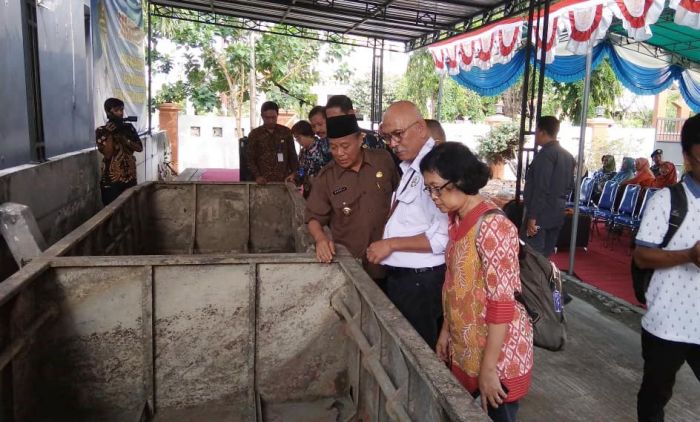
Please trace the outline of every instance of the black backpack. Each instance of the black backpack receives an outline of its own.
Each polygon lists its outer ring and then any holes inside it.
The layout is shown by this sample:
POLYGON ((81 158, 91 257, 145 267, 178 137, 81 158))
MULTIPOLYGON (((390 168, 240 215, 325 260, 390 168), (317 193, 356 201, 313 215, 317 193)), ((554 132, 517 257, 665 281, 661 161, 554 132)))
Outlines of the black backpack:
MULTIPOLYGON (((535 346, 554 351, 558 351, 563 349, 567 341, 566 320, 564 313, 562 280, 560 272, 552 262, 521 240, 519 256, 521 291, 515 293, 515 299, 523 305, 529 316, 533 325, 534 336, 533 341, 535 346)), ((486 215, 495 213, 504 214, 501 209, 491 209, 482 214, 477 224, 477 235, 483 220, 486 215)))
MULTIPOLYGON (((677 231, 682 223, 687 213, 688 209, 687 198, 682 182, 673 185, 669 187, 671 195, 671 208, 668 228, 660 247, 662 249, 666 247, 677 231)), ((631 261, 631 272, 634 291, 636 299, 642 304, 646 304, 646 292, 649 286, 654 270, 652 269, 642 269, 637 266, 633 258, 631 261)))

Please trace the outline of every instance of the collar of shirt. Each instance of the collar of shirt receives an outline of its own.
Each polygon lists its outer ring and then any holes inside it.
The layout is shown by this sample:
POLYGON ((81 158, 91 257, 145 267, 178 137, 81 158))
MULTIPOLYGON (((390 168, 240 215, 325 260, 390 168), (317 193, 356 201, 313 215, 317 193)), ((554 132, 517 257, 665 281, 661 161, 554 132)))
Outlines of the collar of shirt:
POLYGON ((683 181, 688 189, 694 196, 696 199, 700 198, 700 185, 693 179, 692 175, 688 174, 683 178, 683 181))
POLYGON ((410 161, 401 161, 400 166, 405 176, 408 172, 409 173, 408 169, 412 169, 419 173, 420 173, 420 163, 423 157, 434 147, 435 143, 434 139, 431 136, 425 143, 414 160, 409 162, 410 161))
POLYGON ((333 160, 334 166, 334 170, 336 177, 339 177, 346 172, 353 172, 358 173, 366 165, 374 167, 376 165, 373 161, 373 157, 364 150, 366 149, 361 149, 362 157, 362 163, 359 170, 356 172, 349 168, 344 168, 339 165, 333 160))
POLYGON ((541 147, 541 149, 544 149, 555 145, 559 145, 559 141, 555 140, 553 141, 551 141, 541 147))

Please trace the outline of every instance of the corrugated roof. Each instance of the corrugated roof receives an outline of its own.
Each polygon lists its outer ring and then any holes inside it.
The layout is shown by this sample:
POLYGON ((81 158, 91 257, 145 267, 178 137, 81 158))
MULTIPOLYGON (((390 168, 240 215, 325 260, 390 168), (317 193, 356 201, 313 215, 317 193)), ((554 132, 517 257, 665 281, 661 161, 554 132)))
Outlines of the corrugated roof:
MULTIPOLYGON (((151 0, 151 11, 154 15, 254 30, 268 31, 281 34, 370 47, 378 45, 376 39, 381 41, 380 47, 395 50, 411 50, 475 30, 493 22, 514 16, 526 14, 531 0, 283 0, 151 0)), ((667 56, 672 63, 687 64, 695 68, 700 61, 700 31, 675 24, 672 19, 675 11, 667 8, 657 23, 652 25, 653 37, 642 44, 626 38, 626 32, 617 19, 609 31, 618 35, 611 40, 630 48, 641 46, 640 51, 650 55, 667 56), (663 50, 659 55, 653 50, 663 50)), ((532 0, 541 6, 544 0, 532 0)))
POLYGON ((400 49, 410 50, 469 30, 473 23, 483 24, 526 9, 529 1, 522 0, 316 0, 151 0, 153 15, 259 30, 270 30, 270 24, 275 25, 275 31, 283 33, 288 32, 285 26, 295 26, 322 32, 307 35, 328 41, 341 42, 357 45, 371 45, 374 39, 400 45, 400 49))
POLYGON ((667 8, 656 23, 651 25, 652 37, 644 42, 636 42, 626 37, 627 32, 618 21, 611 26, 609 32, 617 34, 623 37, 611 38, 615 43, 629 49, 635 49, 644 54, 661 58, 669 62, 697 70, 700 64, 700 31, 692 28, 674 23, 675 10, 667 8))

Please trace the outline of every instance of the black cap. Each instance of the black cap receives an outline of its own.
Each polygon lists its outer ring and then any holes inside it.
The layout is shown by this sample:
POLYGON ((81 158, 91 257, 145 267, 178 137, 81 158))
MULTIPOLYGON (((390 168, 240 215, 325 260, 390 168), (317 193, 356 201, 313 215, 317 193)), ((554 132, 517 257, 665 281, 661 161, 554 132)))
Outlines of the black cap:
POLYGON ((351 115, 341 115, 328 118, 326 122, 327 132, 327 137, 330 139, 341 138, 352 134, 359 133, 360 129, 355 115, 349 114, 351 115))
POLYGON ((663 150, 661 149, 657 149, 651 154, 651 158, 652 158, 657 155, 663 155, 663 150))

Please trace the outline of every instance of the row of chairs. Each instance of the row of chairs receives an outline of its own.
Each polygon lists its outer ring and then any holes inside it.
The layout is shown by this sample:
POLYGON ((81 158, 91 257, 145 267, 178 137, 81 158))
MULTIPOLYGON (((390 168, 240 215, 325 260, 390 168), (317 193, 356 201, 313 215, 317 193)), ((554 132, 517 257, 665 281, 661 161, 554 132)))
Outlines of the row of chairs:
MULTIPOLYGON (((594 187, 593 178, 587 177, 582 180, 580 200, 578 205, 580 213, 591 217, 594 230, 598 231, 598 223, 604 222, 611 231, 627 228, 634 233, 638 230, 644 210, 650 198, 659 189, 651 188, 644 189, 638 185, 625 185, 618 205, 617 200, 620 187, 618 183, 611 181, 606 182, 597 203, 593 203, 592 196, 594 187)), ((569 203, 573 208, 573 202, 569 203)))

